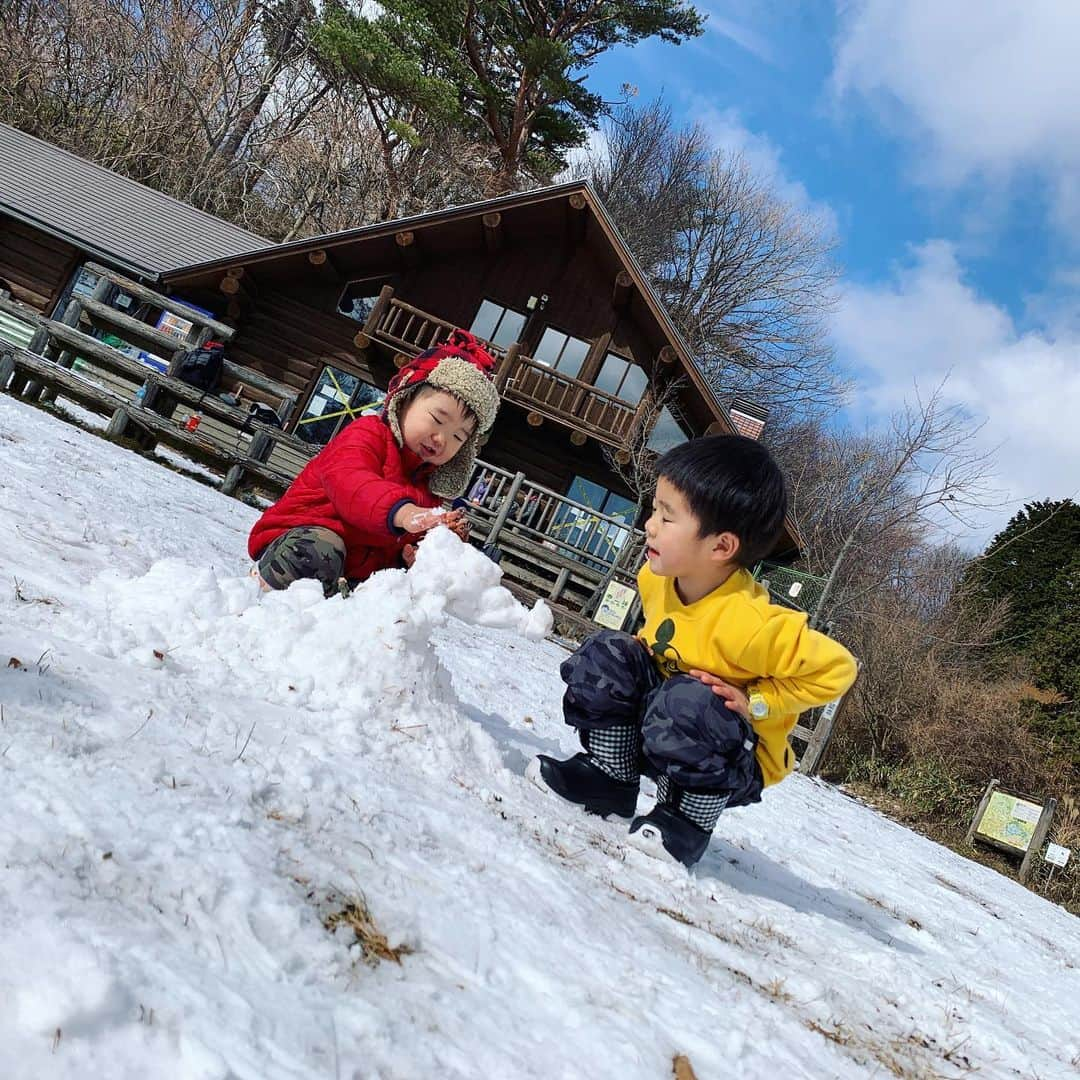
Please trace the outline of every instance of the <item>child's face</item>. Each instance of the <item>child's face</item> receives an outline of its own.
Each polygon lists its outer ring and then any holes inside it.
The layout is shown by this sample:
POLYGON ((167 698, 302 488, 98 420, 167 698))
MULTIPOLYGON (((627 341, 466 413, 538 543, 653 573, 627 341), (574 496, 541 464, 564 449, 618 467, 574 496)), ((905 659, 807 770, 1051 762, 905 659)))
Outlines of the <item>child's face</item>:
POLYGON ((425 462, 436 466, 444 464, 452 458, 474 432, 476 425, 475 416, 451 394, 431 388, 423 388, 406 405, 401 421, 402 438, 406 446, 425 462))
POLYGON ((719 536, 700 536, 699 521, 692 511, 684 495, 663 476, 658 479, 651 515, 645 524, 646 552, 650 568, 657 576, 696 579, 722 571, 728 566, 734 553, 728 550, 734 534, 724 533, 719 536))

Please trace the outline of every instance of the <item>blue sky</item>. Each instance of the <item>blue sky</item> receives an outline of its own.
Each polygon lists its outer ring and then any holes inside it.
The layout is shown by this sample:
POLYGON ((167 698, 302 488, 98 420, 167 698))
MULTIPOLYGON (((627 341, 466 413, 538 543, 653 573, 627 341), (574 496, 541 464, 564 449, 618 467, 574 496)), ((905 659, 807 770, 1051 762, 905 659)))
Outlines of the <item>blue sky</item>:
POLYGON ((589 84, 613 100, 627 81, 645 102, 662 93, 680 119, 702 123, 719 145, 737 149, 789 199, 822 212, 834 222, 845 282, 833 334, 839 360, 857 379, 846 414, 852 423, 879 422, 907 398, 948 376, 947 395, 971 414, 981 447, 994 450, 1001 507, 984 516, 972 539, 986 537, 1027 499, 1077 497, 1080 486, 1080 109, 1080 5, 1057 0, 803 0, 708 0, 709 24, 702 38, 678 47, 651 42, 607 56, 592 71, 589 84))

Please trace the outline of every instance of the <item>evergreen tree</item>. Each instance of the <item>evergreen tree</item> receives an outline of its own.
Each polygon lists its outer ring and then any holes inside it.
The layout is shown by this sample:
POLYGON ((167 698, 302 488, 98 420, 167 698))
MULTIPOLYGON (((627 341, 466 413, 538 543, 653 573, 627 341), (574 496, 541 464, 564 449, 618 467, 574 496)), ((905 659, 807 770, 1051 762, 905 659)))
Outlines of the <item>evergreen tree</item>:
POLYGON ((1075 571, 1069 570, 1076 562, 1080 548, 1080 506, 1068 499, 1060 501, 1044 501, 1027 504, 993 539, 983 555, 972 564, 969 580, 977 594, 988 600, 1008 599, 1010 607, 1008 620, 1000 637, 1002 645, 1012 651, 1027 652, 1034 643, 1060 615, 1069 601, 1069 580, 1075 581, 1075 571))
POLYGON ((461 124, 471 134, 483 137, 492 150, 491 195, 511 191, 524 180, 547 179, 566 165, 566 152, 583 143, 605 109, 601 96, 585 87, 585 74, 599 56, 618 46, 656 37, 675 44, 702 33, 703 17, 684 0, 382 0, 378 7, 360 8, 346 0, 327 0, 313 29, 313 44, 327 65, 355 84, 379 122, 402 138, 417 137, 419 120, 461 124))

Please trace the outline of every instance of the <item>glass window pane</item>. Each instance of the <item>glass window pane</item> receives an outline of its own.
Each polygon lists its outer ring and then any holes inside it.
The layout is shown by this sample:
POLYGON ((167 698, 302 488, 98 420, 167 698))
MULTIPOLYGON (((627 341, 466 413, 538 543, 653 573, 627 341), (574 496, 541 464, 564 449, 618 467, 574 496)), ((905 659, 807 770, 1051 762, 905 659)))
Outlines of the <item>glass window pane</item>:
POLYGON ((555 367, 567 338, 566 335, 548 326, 544 332, 543 336, 535 352, 534 359, 541 363, 551 367, 555 367))
POLYGON ((344 288, 338 303, 338 312, 360 323, 365 322, 379 296, 381 289, 387 282, 387 278, 376 278, 351 282, 344 288))
POLYGON ((626 360, 616 355, 608 353, 595 382, 596 388, 608 394, 618 396, 621 384, 629 366, 626 360))
POLYGON ((617 518, 628 524, 632 524, 638 508, 636 503, 615 493, 609 493, 602 508, 603 512, 609 516, 617 518))
POLYGON ((590 346, 588 342, 572 337, 568 337, 557 366, 557 370, 570 377, 577 378, 590 346))
POLYGON ((604 487, 579 476, 574 478, 567 492, 567 497, 571 500, 596 509, 600 509, 608 492, 604 487))
POLYGON ((659 453, 663 453, 667 450, 686 441, 687 437, 684 433, 672 412, 665 406, 662 410, 648 441, 648 448, 659 453))
POLYGON ((622 400, 635 405, 639 403, 648 385, 648 377, 645 371, 635 364, 630 364, 618 395, 622 400))
POLYGON ((385 395, 382 391, 354 375, 339 369, 327 366, 323 370, 299 420, 295 432, 298 437, 312 444, 321 445, 329 441, 345 424, 364 412, 378 407, 385 395))
POLYGON ((481 302, 480 307, 469 330, 478 337, 488 341, 493 341, 494 337, 503 309, 486 299, 481 302))
POLYGON ((502 348, 506 348, 518 340, 524 327, 526 319, 524 315, 510 309, 503 309, 502 316, 494 337, 488 339, 493 344, 502 348))

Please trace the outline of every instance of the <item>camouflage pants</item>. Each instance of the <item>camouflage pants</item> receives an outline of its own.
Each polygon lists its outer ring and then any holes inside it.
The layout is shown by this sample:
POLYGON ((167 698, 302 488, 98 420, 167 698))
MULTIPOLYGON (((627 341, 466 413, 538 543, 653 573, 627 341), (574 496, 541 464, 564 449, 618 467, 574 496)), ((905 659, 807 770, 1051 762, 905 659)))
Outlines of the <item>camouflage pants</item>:
POLYGON ((321 527, 295 527, 275 539, 262 552, 258 561, 258 571, 263 580, 273 589, 285 589, 295 580, 313 578, 322 582, 326 597, 338 592, 338 582, 343 573, 346 550, 344 540, 331 530, 321 527))
POLYGON ((763 782, 754 751, 757 739, 748 721, 727 708, 713 690, 686 674, 662 679, 645 647, 629 634, 603 629, 587 639, 559 670, 566 685, 563 704, 565 721, 581 732, 631 724, 640 728, 642 737, 642 771, 654 776, 664 775, 688 790, 730 795, 729 807, 759 801, 763 782))

